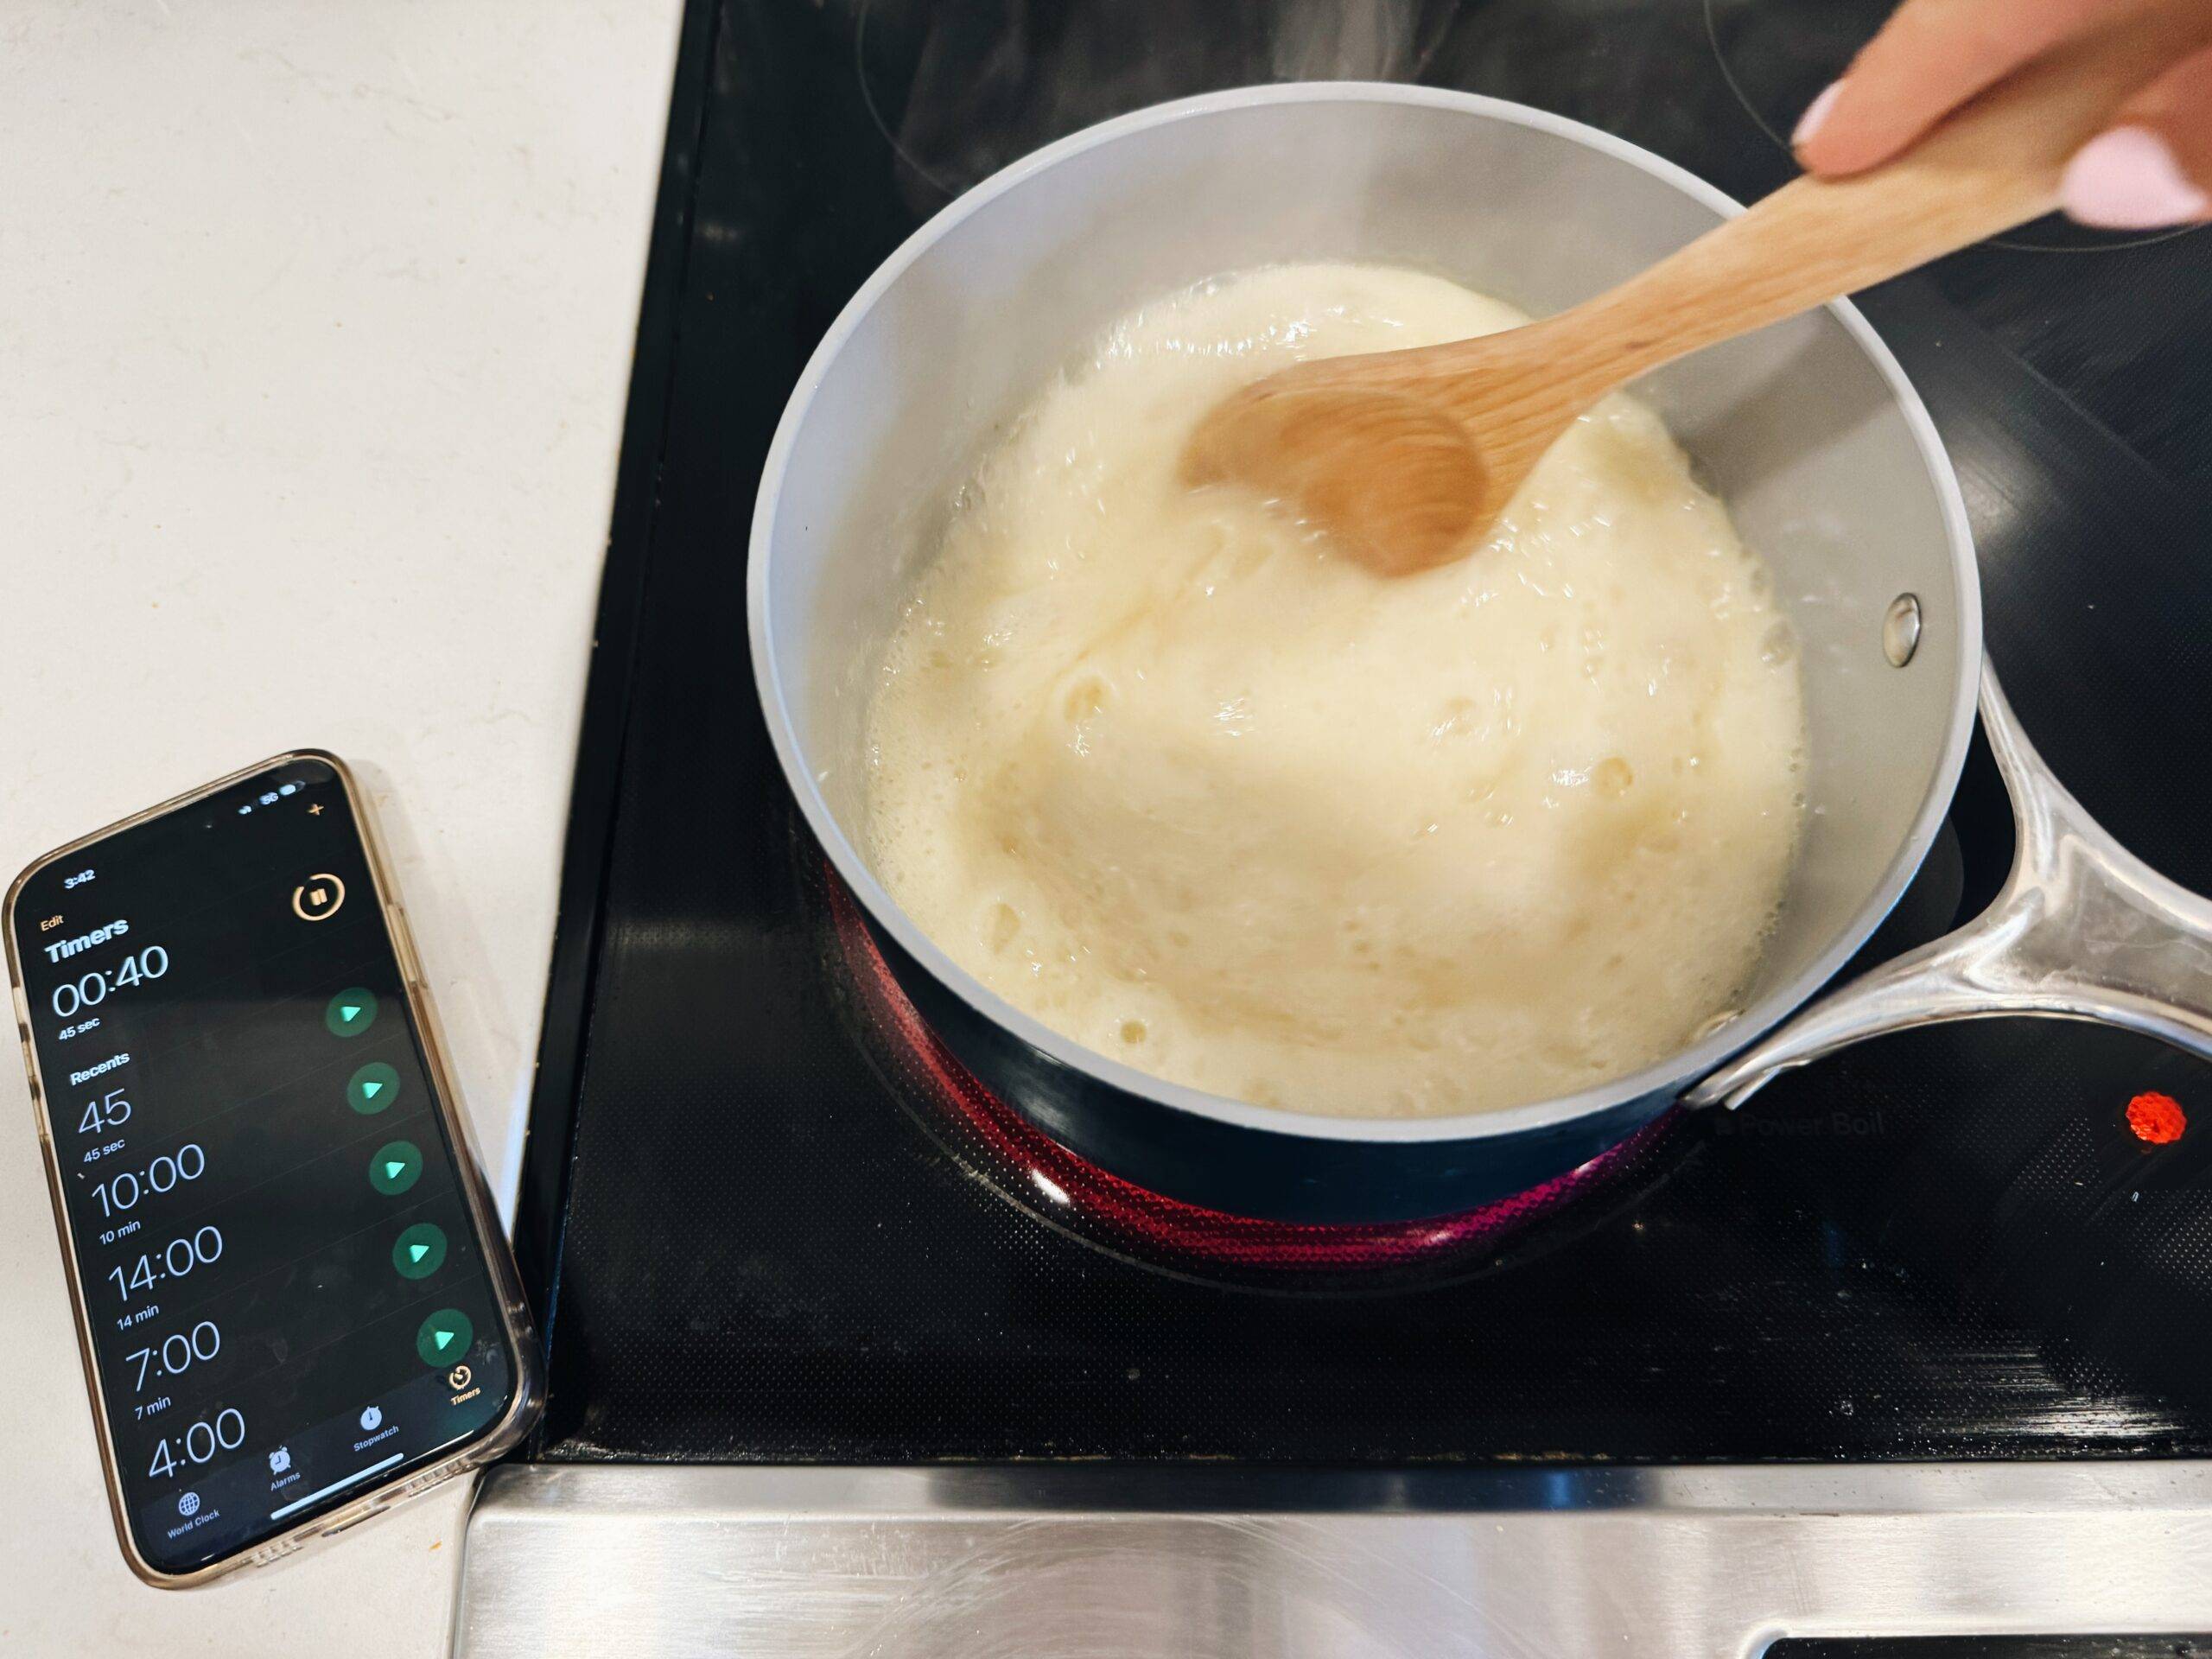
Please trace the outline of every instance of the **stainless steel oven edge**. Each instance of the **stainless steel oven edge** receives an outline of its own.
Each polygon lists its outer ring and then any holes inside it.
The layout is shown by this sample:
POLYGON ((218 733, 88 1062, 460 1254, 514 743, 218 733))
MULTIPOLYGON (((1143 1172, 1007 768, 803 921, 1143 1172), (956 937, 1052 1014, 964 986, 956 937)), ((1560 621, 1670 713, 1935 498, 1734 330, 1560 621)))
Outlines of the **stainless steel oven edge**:
POLYGON ((1751 1656, 1783 1636, 2212 1632, 2212 1463, 2192 1461, 1386 1471, 1084 1465, 886 1468, 521 1464, 494 1471, 468 1526, 454 1650, 464 1659, 549 1659, 555 1656, 899 1656, 902 1659, 1104 1659, 1104 1656, 1751 1656))

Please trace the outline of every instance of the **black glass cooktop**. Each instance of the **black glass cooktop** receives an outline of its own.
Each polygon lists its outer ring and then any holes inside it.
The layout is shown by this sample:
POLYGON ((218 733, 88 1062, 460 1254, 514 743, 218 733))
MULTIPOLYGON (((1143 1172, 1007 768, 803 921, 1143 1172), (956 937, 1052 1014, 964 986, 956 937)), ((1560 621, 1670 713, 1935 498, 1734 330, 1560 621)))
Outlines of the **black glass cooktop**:
MULTIPOLYGON (((1517 99, 1618 131, 1750 198, 1789 176, 1780 132, 1883 10, 1859 0, 724 0, 692 7, 683 48, 587 715, 518 1237, 550 1342, 551 1402, 537 1449, 544 1458, 884 1460, 1199 1458, 1355 1463, 2174 1455, 2212 1452, 2212 1070, 2147 1041, 2085 1027, 2006 1020, 1925 1031, 1855 1051, 1777 1084, 1740 1114, 1673 1116, 1567 1198, 1465 1224, 1350 1239, 1195 1217, 1071 1166, 952 1068, 881 976, 780 779, 755 702, 745 645, 744 549, 760 464, 786 394, 821 331, 880 258, 950 196, 1040 142, 1143 103, 1217 86, 1301 76, 1410 79, 1517 99), (2164 1093, 2196 1122, 2160 1145, 2131 1132, 2130 1101, 2164 1093)), ((2119 836, 2178 879, 2212 890, 2203 772, 2212 760, 2211 235, 2126 240, 2048 225, 1872 296, 1866 307, 1924 393, 1962 476, 1980 543, 1991 644, 2024 721, 2063 776, 2119 836)), ((1870 957, 1928 938, 1986 901, 2004 876, 2012 836, 1993 766, 1978 748, 1944 838, 1870 957)))

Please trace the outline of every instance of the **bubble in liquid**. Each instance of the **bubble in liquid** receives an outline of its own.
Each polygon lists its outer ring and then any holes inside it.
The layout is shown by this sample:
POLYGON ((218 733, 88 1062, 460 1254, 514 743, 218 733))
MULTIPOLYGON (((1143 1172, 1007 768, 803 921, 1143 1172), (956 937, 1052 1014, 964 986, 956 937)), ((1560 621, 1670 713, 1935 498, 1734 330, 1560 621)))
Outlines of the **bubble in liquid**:
POLYGON ((1071 685, 1065 696, 1063 706, 1066 719, 1071 723, 1078 723, 1100 713, 1109 699, 1109 690, 1103 679, 1094 675, 1083 677, 1071 685))
POLYGON ((1634 783, 1633 768, 1620 756, 1610 756, 1598 763, 1590 774, 1592 784, 1600 795, 1609 798, 1619 798, 1634 783))
POLYGON ((1448 736, 1465 734, 1472 729, 1475 706, 1471 700, 1463 697, 1453 697, 1442 705, 1430 728, 1432 736, 1440 739, 1448 736))
POLYGON ((989 946, 994 952, 1002 952, 1020 931, 1020 913, 1010 905, 1001 902, 995 905, 991 911, 988 938, 989 946))
POLYGON ((1779 667, 1795 661, 1797 650, 1794 632, 1786 621, 1778 620, 1770 625, 1761 641, 1761 660, 1770 665, 1779 667))
POLYGON ((1149 1033, 1147 1025, 1141 1020, 1133 1019, 1123 1021, 1121 1026, 1119 1033, 1122 1039, 1127 1045, 1135 1046, 1141 1044, 1149 1033))

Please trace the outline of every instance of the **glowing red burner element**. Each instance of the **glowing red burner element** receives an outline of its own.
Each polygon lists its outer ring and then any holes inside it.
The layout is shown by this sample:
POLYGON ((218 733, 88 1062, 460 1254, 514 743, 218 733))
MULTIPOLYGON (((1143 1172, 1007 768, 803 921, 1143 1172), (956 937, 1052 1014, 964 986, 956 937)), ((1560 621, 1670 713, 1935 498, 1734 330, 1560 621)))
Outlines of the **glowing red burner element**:
POLYGON ((2178 1102, 2163 1092, 2149 1091, 2137 1095, 2129 1102, 2126 1116, 2130 1128, 2139 1140, 2152 1145, 2167 1145, 2178 1140, 2187 1128, 2187 1117, 2178 1102))
POLYGON ((996 1167, 1001 1190, 1018 1188, 1025 1205, 1065 1226, 1145 1255, 1182 1262, 1209 1262, 1236 1268, 1312 1272, 1408 1267, 1498 1247, 1510 1233, 1599 1187, 1674 1132, 1682 1114, 1670 1109, 1616 1147, 1535 1188, 1459 1213, 1402 1223, 1319 1224, 1279 1222, 1214 1211, 1154 1192, 1092 1165, 1044 1133, 991 1093, 943 1044, 899 986, 850 896, 833 873, 828 880, 831 906, 848 962, 876 1004, 876 1014, 903 1046, 909 1069, 996 1167))

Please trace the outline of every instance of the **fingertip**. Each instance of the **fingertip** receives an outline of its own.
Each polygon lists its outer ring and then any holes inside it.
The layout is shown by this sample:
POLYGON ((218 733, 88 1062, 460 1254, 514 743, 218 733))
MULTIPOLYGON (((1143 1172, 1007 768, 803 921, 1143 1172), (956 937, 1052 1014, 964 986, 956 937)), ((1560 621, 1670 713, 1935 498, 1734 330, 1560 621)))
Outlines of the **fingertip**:
POLYGON ((1897 144, 1870 142, 1865 135, 1832 130, 1796 149, 1796 158, 1807 173, 1823 178, 1840 178, 1863 172, 1887 160, 1901 147, 1897 144))
POLYGON ((2148 230, 2187 223, 2212 214, 2212 195, 2189 176, 2166 138, 2150 127, 2133 124, 2111 129, 2084 145, 2070 161, 2061 182, 2060 204, 2069 216, 2086 226, 2118 230, 2148 230))
POLYGON ((1840 79, 1829 85, 1809 103, 1791 136, 1790 145, 1801 166, 1815 175, 1827 177, 1846 176, 1878 164, 1901 147, 1855 105, 1843 111, 1847 79, 1840 79))
POLYGON ((1831 115, 1842 92, 1844 83, 1840 79, 1829 84, 1812 99, 1799 119, 1791 137, 1791 146, 1802 152, 1815 139, 1831 115))
POLYGON ((1839 178, 1862 170, 1872 163, 1854 157, 1850 146, 1833 141, 1810 140, 1795 148, 1796 159, 1807 174, 1821 178, 1839 178))

